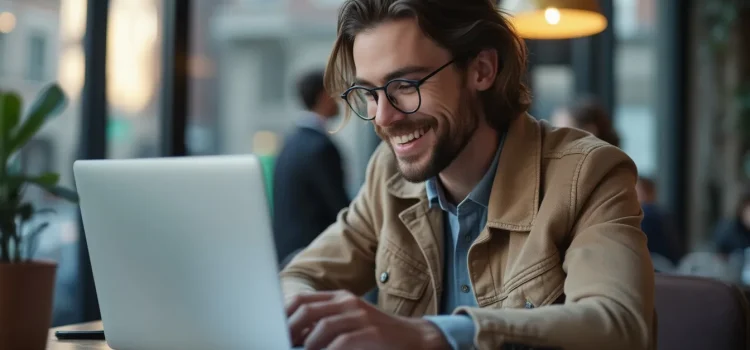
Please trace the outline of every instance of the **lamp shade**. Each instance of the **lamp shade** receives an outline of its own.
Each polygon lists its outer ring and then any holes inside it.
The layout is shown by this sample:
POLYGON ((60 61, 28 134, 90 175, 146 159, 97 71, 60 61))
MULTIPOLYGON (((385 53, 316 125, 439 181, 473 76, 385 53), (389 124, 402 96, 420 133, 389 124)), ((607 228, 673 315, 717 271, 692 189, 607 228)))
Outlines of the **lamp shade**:
POLYGON ((593 35, 604 31, 608 24, 606 17, 602 13, 597 0, 499 0, 499 8, 510 14, 510 20, 521 37, 528 39, 566 39, 583 37, 593 35))

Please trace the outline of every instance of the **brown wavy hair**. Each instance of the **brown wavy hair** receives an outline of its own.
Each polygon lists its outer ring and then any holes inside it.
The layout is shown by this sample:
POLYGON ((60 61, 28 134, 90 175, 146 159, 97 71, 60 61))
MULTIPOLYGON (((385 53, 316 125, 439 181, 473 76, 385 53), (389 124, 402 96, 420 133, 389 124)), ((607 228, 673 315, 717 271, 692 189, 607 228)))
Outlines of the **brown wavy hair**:
MULTIPOLYGON (((524 41, 518 36, 504 13, 500 11, 492 0, 346 0, 341 7, 338 15, 337 36, 326 70, 325 79, 325 89, 336 97, 350 87, 356 73, 352 52, 354 39, 357 34, 387 21, 405 19, 415 19, 426 35, 451 53, 458 69, 465 69, 471 59, 484 50, 491 49, 497 51, 499 70, 493 87, 480 93, 480 99, 488 124, 499 130, 504 129, 510 121, 528 110, 531 100, 530 92, 525 83, 527 59, 527 49, 524 41)), ((347 107, 344 121, 348 120, 351 112, 347 107)))

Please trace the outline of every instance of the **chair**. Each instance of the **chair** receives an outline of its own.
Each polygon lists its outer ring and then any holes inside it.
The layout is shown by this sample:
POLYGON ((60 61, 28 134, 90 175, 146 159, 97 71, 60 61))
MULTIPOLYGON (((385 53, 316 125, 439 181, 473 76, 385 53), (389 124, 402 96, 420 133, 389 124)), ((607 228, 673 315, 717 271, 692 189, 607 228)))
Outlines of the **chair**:
POLYGON ((652 261, 655 271, 665 273, 674 273, 677 269, 674 263, 665 257, 659 254, 651 252, 651 257, 652 261))
POLYGON ((714 279, 690 276, 682 276, 656 273, 655 301, 658 318, 658 330, 657 337, 659 350, 696 350, 715 349, 729 350, 750 349, 748 306, 744 293, 734 285, 714 279))

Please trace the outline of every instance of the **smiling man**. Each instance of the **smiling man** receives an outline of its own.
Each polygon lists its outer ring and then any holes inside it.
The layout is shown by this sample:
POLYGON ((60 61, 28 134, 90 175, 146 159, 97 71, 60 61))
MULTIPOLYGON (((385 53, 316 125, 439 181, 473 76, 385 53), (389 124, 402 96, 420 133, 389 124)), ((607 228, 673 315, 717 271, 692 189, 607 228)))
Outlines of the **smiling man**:
POLYGON ((556 129, 527 115, 531 95, 523 83, 527 49, 491 0, 345 0, 339 16, 338 35, 326 73, 328 91, 341 95, 355 116, 372 122, 383 141, 368 165, 366 181, 356 198, 329 228, 281 272, 292 341, 309 349, 452 349, 483 348, 652 349, 655 341, 654 276, 644 234, 639 230, 642 216, 635 188, 637 173, 634 163, 618 149, 575 129, 556 129), (358 297, 374 287, 379 287, 378 305, 371 305, 358 297))

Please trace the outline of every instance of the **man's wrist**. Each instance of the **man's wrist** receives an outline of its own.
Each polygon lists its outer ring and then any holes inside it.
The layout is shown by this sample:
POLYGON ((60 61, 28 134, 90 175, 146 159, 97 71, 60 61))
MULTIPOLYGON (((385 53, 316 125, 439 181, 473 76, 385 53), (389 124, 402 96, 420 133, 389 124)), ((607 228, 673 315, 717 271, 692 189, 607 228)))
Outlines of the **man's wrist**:
POLYGON ((451 350, 451 346, 442 331, 434 323, 424 319, 416 319, 413 321, 418 322, 421 336, 420 348, 427 350, 451 350))

